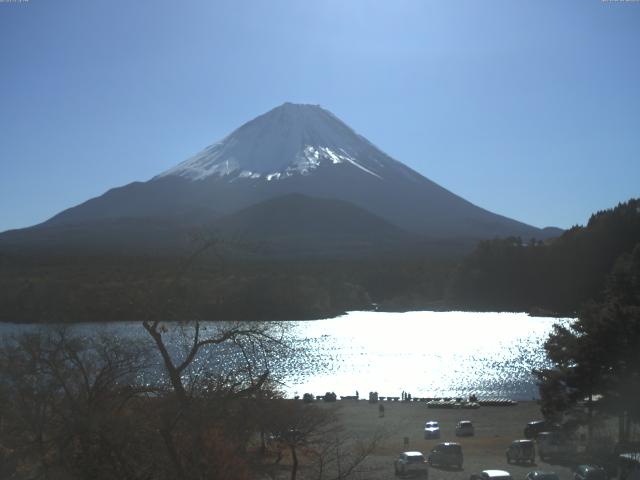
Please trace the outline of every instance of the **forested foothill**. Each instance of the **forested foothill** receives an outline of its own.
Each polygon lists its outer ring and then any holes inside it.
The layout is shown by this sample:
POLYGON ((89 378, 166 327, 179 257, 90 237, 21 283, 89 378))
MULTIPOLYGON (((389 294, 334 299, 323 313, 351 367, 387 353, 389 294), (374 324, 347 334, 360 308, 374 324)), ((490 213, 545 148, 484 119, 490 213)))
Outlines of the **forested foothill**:
POLYGON ((591 216, 586 226, 575 226, 559 237, 543 243, 534 239, 508 238, 481 242, 475 251, 464 259, 453 272, 448 290, 447 304, 466 310, 525 311, 533 313, 574 316, 585 302, 602 297, 606 277, 618 259, 631 252, 640 241, 640 200, 632 199, 611 209, 598 212, 591 216))
POLYGON ((207 319, 280 320, 325 318, 335 316, 349 310, 368 310, 376 307, 399 310, 421 309, 443 299, 447 276, 456 262, 454 258, 435 259, 418 255, 359 259, 311 259, 251 260, 230 258, 206 252, 184 270, 184 258, 108 256, 77 257, 63 256, 50 257, 36 256, 24 257, 6 256, 0 259, 0 320, 10 322, 40 322, 44 323, 86 321, 138 320, 151 312, 159 318, 181 319, 185 317, 207 319), (161 301, 168 296, 174 298, 169 311, 160 308, 161 301))
POLYGON ((89 254, 49 253, 45 250, 26 252, 0 252, 0 320, 14 322, 56 322, 138 320, 153 311, 160 318, 179 318, 262 320, 307 319, 331 317, 350 310, 374 309, 396 311, 428 309, 455 309, 473 311, 526 311, 534 314, 575 316, 585 301, 600 298, 606 276, 620 256, 631 252, 640 239, 640 200, 633 199, 614 208, 593 214, 586 226, 577 226, 550 240, 511 238, 483 241, 471 252, 463 245, 416 247, 360 255, 282 256, 272 258, 253 244, 226 239, 206 238, 194 247, 194 255, 89 254), (159 308, 159 299, 174 298, 170 312, 159 308))

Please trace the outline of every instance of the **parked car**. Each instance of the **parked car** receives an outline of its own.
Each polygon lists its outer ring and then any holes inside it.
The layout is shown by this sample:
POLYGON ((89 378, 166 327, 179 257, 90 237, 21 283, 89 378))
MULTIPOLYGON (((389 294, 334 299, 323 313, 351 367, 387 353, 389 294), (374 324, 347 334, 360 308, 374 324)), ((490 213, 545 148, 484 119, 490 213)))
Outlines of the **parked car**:
POLYGON ((538 470, 535 470, 530 472, 525 476, 525 480, 559 480, 558 474, 554 472, 538 470))
POLYGON ((542 432, 536 436, 536 441, 538 453, 541 460, 545 460, 551 458, 565 457, 574 455, 577 451, 577 444, 566 437, 560 432, 555 431, 551 432, 542 432))
POLYGON ((455 431, 456 436, 474 436, 474 428, 471 421, 467 420, 463 420, 458 422, 455 431))
POLYGON ((440 438, 440 428, 438 422, 434 421, 428 421, 425 423, 424 432, 424 437, 425 439, 436 438, 440 438))
POLYGON ((398 475, 419 474, 425 477, 428 477, 428 466, 423 454, 418 451, 408 451, 400 454, 398 458, 394 462, 394 466, 395 474, 398 475))
POLYGON ((463 455, 461 446, 459 443, 451 442, 437 444, 430 452, 428 458, 429 465, 434 465, 454 467, 461 469, 463 464, 463 455))
POLYGON ((559 429, 559 425, 543 420, 536 420, 528 423, 524 430, 524 436, 528 439, 532 439, 536 437, 539 433, 547 431, 555 431, 559 429))
POLYGON ((640 480, 640 451, 636 452, 621 453, 618 457, 618 463, 617 474, 618 480, 640 480))
POLYGON ((501 470, 485 470, 477 474, 473 474, 470 476, 470 480, 513 480, 509 472, 501 470))
POLYGON ((293 429, 289 429, 289 430, 273 432, 269 435, 268 440, 270 442, 281 442, 288 445, 300 441, 304 435, 301 431, 293 429))
POLYGON ((574 472, 574 480, 607 480, 607 475, 605 471, 602 467, 593 465, 578 465, 574 472))
POLYGON ((521 463, 528 462, 532 464, 535 462, 535 445, 533 440, 526 440, 517 440, 513 441, 506 451, 506 455, 507 463, 521 463))

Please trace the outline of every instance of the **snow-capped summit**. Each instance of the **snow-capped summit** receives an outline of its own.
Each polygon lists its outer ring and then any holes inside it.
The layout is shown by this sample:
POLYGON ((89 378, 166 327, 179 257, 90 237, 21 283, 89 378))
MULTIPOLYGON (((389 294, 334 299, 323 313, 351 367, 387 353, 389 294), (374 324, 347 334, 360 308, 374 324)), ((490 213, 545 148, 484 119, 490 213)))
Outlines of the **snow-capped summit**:
MULTIPOLYGON (((542 230, 487 211, 454 194, 386 154, 331 113, 319 106, 285 103, 248 122, 194 156, 145 182, 136 182, 110 190, 103 195, 60 213, 46 222, 47 226, 77 225, 88 222, 106 222, 121 219, 179 220, 197 226, 225 215, 232 215, 244 209, 278 197, 295 203, 300 194, 310 197, 348 202, 406 231, 438 239, 479 239, 499 236, 518 235, 524 238, 547 238, 542 230)), ((306 208, 308 215, 318 215, 318 210, 306 208)), ((284 202, 275 202, 269 206, 280 205, 284 202)))
POLYGON ((156 177, 178 176, 192 180, 202 180, 211 176, 226 176, 228 180, 249 179, 280 180, 297 175, 308 175, 321 166, 346 164, 374 177, 383 178, 385 162, 389 162, 389 157, 383 153, 331 113, 317 105, 285 103, 246 123, 218 142, 214 143, 192 157, 156 177))

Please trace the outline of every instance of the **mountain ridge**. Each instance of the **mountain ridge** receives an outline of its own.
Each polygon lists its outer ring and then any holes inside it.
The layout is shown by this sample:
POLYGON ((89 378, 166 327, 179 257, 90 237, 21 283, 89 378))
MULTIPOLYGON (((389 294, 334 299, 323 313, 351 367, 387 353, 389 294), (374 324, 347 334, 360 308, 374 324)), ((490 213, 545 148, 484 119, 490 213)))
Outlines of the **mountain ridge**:
MULTIPOLYGON (((134 182, 111 190, 61 212, 36 227, 68 226, 127 218, 152 219, 180 218, 193 227, 204 224, 210 216, 225 216, 273 198, 294 194, 301 194, 320 199, 333 199, 350 203, 375 215, 403 230, 432 239, 461 239, 472 241, 508 236, 544 239, 558 235, 556 230, 540 229, 486 210, 460 197, 389 156, 330 112, 316 105, 304 105, 285 103, 249 121, 195 155, 144 182, 134 182)), ((38 227, 26 230, 36 236, 38 227)))

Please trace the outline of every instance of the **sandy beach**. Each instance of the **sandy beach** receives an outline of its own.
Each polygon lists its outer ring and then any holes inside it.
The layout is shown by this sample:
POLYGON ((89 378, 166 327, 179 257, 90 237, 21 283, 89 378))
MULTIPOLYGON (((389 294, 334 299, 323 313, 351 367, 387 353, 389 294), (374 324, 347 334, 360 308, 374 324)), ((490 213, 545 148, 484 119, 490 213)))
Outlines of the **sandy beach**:
POLYGON ((429 467, 429 480, 468 480, 471 474, 488 469, 499 469, 509 471, 514 479, 523 479, 528 472, 536 469, 556 472, 562 480, 573 479, 573 474, 570 467, 541 461, 537 455, 534 465, 507 464, 505 450, 513 440, 524 438, 523 431, 527 422, 542 418, 536 402, 522 402, 512 407, 483 407, 474 410, 458 409, 428 409, 424 403, 412 402, 384 402, 385 418, 379 418, 378 405, 361 401, 340 401, 328 408, 337 408, 345 430, 362 438, 371 437, 381 428, 387 435, 366 463, 366 468, 371 470, 363 477, 374 479, 394 479, 393 461, 401 451, 418 450, 426 455, 438 442, 455 441, 462 445, 464 460, 463 470, 429 467), (475 435, 471 437, 455 437, 455 425, 460 420, 471 420, 475 427, 475 435), (429 420, 439 421, 442 438, 425 440, 423 433, 424 423, 429 420), (404 437, 409 439, 408 447, 404 446, 404 437))

